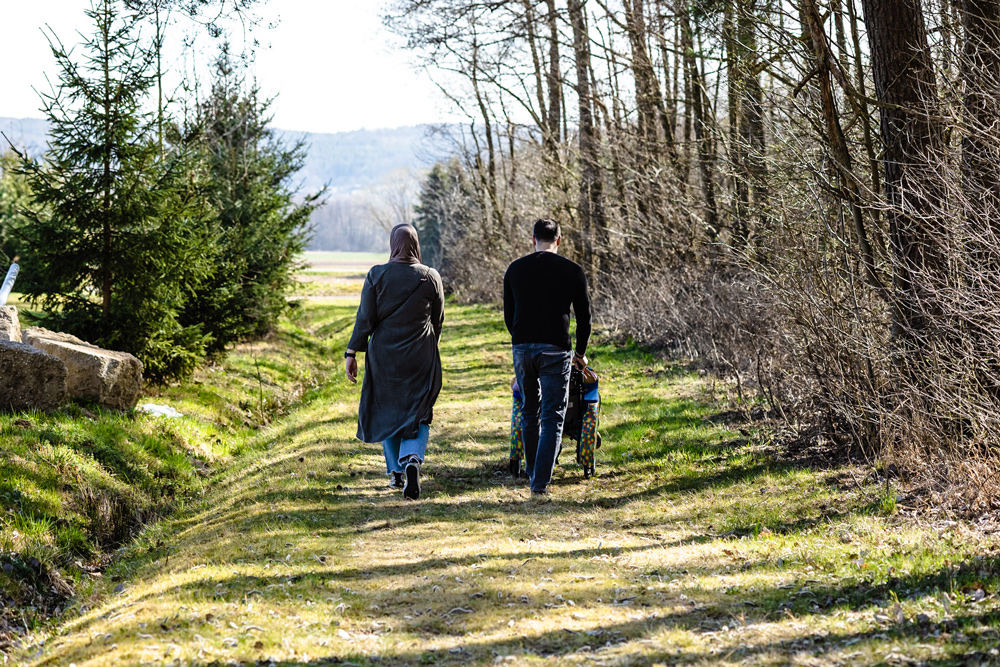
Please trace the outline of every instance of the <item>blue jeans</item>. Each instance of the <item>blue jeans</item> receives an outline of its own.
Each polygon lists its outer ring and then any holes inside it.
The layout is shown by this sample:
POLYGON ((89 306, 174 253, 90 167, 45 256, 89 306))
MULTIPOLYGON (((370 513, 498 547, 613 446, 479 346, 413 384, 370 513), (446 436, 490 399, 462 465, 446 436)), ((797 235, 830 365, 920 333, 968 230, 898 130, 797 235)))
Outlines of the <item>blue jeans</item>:
POLYGON ((398 436, 391 437, 383 441, 383 450, 386 462, 387 474, 394 472, 403 473, 406 462, 412 457, 416 457, 418 464, 423 464, 429 437, 429 426, 421 423, 416 439, 404 439, 398 436))
POLYGON ((522 422, 527 474, 528 472, 531 491, 544 492, 550 482, 561 438, 568 399, 572 353, 552 344, 519 344, 513 346, 513 357, 515 374, 522 394, 522 422))

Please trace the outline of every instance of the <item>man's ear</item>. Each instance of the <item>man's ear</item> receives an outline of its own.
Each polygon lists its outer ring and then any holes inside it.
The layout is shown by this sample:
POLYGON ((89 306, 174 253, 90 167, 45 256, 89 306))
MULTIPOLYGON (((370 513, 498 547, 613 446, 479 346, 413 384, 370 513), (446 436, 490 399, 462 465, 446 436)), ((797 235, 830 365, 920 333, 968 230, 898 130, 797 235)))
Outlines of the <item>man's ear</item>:
POLYGON ((532 235, 531 240, 532 246, 534 247, 537 243, 536 239, 534 235, 532 235))
POLYGON ((558 247, 561 242, 561 235, 560 235, 556 237, 556 246, 558 247))

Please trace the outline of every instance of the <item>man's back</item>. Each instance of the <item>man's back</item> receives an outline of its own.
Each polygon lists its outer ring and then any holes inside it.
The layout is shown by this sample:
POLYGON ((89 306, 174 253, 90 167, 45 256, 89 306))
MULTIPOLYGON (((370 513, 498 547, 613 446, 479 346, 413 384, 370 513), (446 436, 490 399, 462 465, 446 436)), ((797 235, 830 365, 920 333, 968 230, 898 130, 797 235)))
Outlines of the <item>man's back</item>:
POLYGON ((504 312, 506 325, 512 335, 512 344, 549 343, 568 351, 573 348, 569 334, 570 306, 574 309, 577 321, 577 352, 584 355, 591 330, 590 306, 585 276, 582 268, 577 264, 552 252, 540 251, 516 260, 509 266, 504 278, 504 312))

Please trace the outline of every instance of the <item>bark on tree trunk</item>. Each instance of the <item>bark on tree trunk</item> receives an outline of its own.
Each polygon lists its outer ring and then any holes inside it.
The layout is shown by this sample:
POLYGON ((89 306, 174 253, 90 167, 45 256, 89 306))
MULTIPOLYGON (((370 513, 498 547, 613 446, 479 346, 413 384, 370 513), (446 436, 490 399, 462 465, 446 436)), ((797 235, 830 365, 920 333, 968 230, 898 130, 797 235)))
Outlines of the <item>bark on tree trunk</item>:
MULTIPOLYGON (((855 74, 854 84, 860 96, 856 101, 860 109, 864 144, 868 159, 872 193, 878 197, 882 192, 882 186, 877 158, 874 144, 870 109, 867 100, 867 86, 861 57, 862 51, 858 27, 859 23, 855 7, 855 0, 846 0, 848 8, 848 15, 851 28, 852 42, 854 50, 855 74)), ((875 228, 878 229, 878 212, 873 210, 873 216, 876 223, 875 228)), ((885 244, 879 244, 883 249, 885 244)))
POLYGON ((768 223, 768 200, 762 91, 758 64, 756 29, 757 0, 728 0, 725 7, 723 27, 726 47, 726 57, 729 85, 728 93, 730 122, 729 135, 733 168, 734 205, 732 243, 737 248, 744 246, 753 231, 759 243, 763 241, 768 223))
POLYGON ((103 50, 102 56, 104 97, 103 102, 105 117, 105 131, 103 153, 103 204, 102 239, 103 247, 102 270, 102 313, 105 324, 109 322, 113 281, 111 270, 112 243, 111 204, 112 197, 111 186, 112 143, 111 126, 113 114, 112 107, 114 103, 112 97, 110 63, 110 21, 107 16, 110 11, 105 1, 105 13, 101 19, 100 27, 103 50))
POLYGON ((561 107, 562 97, 562 81, 560 64, 559 37, 555 0, 546 0, 547 12, 546 20, 549 31, 549 71, 547 77, 549 93, 549 102, 548 121, 550 134, 555 138, 557 143, 561 142, 560 126, 562 115, 561 107))
POLYGON ((821 16, 815 0, 802 0, 801 13, 804 32, 809 35, 813 52, 813 63, 816 73, 827 137, 831 151, 831 156, 837 168, 840 185, 846 197, 852 216, 858 249, 865 271, 866 282, 889 304, 893 300, 878 275, 861 204, 861 199, 849 149, 841 123, 835 97, 830 70, 831 56, 821 16))
POLYGON ((625 11, 626 30, 631 48, 633 77, 636 93, 636 101, 639 130, 651 152, 655 152, 658 136, 658 114, 657 110, 660 105, 660 98, 658 82, 645 46, 646 33, 643 0, 622 0, 625 11))
MULTIPOLYGON (((744 75, 741 105, 742 120, 741 137, 744 146, 745 172, 749 185, 754 227, 751 231, 755 238, 758 250, 762 250, 762 245, 766 239, 770 216, 768 212, 770 204, 767 176, 763 99, 758 60, 756 27, 755 22, 758 10, 758 0, 738 0, 737 29, 738 39, 743 47, 743 63, 744 75)), ((763 259, 763 254, 758 254, 759 259, 763 259)))
POLYGON ((748 178, 746 166, 746 146, 744 139, 743 95, 746 84, 745 51, 738 37, 736 28, 737 0, 727 0, 724 6, 722 32, 725 46, 728 88, 729 145, 730 161, 733 169, 732 182, 732 200, 731 245, 738 249, 745 247, 749 232, 748 220, 750 213, 748 178))
MULTIPOLYGON (((962 0, 962 16, 965 33, 962 68, 965 84, 964 107, 967 125, 962 141, 962 168, 963 188, 969 208, 967 215, 974 226, 989 226, 996 238, 1000 238, 1000 155, 992 143, 983 137, 995 131, 1000 121, 999 99, 1000 86, 1000 4, 997 0, 962 0)), ((994 247, 992 256, 997 257, 997 251, 994 247)), ((979 255, 987 249, 979 248, 979 255)))
POLYGON ((710 241, 714 243, 718 238, 718 215, 715 195, 713 151, 707 125, 704 81, 697 63, 691 26, 686 7, 682 7, 679 14, 681 23, 682 45, 687 76, 690 87, 690 105, 702 190, 704 201, 704 213, 706 233, 710 241))
MULTIPOLYGON (((638 121, 642 149, 638 157, 639 193, 640 213, 659 229, 664 229, 663 204, 663 193, 659 178, 660 167, 659 158, 661 151, 659 136, 661 120, 666 115, 659 88, 659 83, 646 48, 646 31, 643 0, 624 1, 626 29, 631 47, 633 80, 635 85, 638 121)), ((673 147, 666 145, 668 151, 673 147)))
POLYGON ((498 201, 497 180, 497 168, 496 149, 493 134, 494 126, 479 83, 478 45, 474 45, 470 77, 478 108, 483 119, 488 160, 486 172, 486 182, 487 192, 491 206, 492 218, 495 224, 492 231, 502 228, 502 211, 498 201))
POLYGON ((657 41, 661 59, 664 84, 664 96, 659 99, 661 115, 661 122, 665 141, 667 145, 670 157, 675 168, 677 164, 677 151, 674 127, 676 120, 676 99, 670 101, 669 106, 665 97, 670 94, 670 88, 671 80, 669 68, 670 62, 669 52, 666 40, 666 24, 657 1, 657 13, 660 17, 657 34, 657 41))
POLYGON ((883 145, 884 184, 891 245, 895 262, 894 284, 900 305, 898 318, 893 327, 894 337, 908 347, 919 346, 929 325, 928 316, 936 312, 929 288, 945 270, 944 260, 936 245, 944 233, 936 208, 940 196, 930 171, 936 166, 931 163, 940 147, 940 129, 933 115, 937 88, 920 0, 862 0, 868 34, 875 91, 880 104, 880 129, 883 145))
POLYGON ((968 263, 971 269, 966 277, 971 293, 975 315, 967 327, 976 347, 975 358, 982 360, 984 368, 978 372, 979 380, 995 401, 1000 399, 1000 365, 987 313, 995 311, 996 278, 1000 270, 1000 175, 1000 154, 995 143, 983 138, 992 135, 1000 123, 999 99, 1000 86, 1000 3, 996 0, 961 0, 961 13, 964 30, 963 58, 961 64, 965 86, 964 103, 966 126, 962 141, 962 187, 965 198, 965 224, 968 237, 968 263))
POLYGON ((581 174, 580 183, 580 217, 582 232, 584 264, 593 285, 599 267, 597 259, 604 250, 605 219, 602 175, 600 170, 598 144, 593 118, 590 84, 590 41, 584 14, 584 0, 568 0, 568 12, 574 36, 574 50, 577 80, 576 90, 579 103, 579 123, 581 174))
POLYGON ((535 81, 538 110, 536 117, 544 121, 540 123, 543 136, 543 143, 550 157, 558 155, 557 138, 553 137, 551 130, 551 125, 548 121, 545 94, 546 87, 543 82, 542 65, 538 50, 536 28, 536 17, 534 9, 534 0, 523 0, 525 15, 526 37, 529 44, 535 81))

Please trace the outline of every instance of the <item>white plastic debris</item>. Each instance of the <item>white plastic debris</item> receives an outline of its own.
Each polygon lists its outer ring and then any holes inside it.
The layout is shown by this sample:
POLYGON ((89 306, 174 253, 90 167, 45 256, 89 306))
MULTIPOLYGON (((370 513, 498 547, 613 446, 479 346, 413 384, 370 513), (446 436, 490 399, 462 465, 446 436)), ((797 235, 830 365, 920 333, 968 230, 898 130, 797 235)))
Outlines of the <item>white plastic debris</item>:
POLYGON ((155 416, 170 418, 176 418, 183 417, 183 414, 174 408, 170 406, 149 403, 138 406, 138 411, 155 416))

